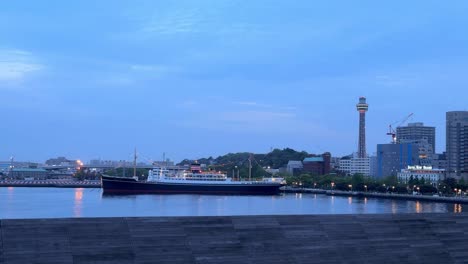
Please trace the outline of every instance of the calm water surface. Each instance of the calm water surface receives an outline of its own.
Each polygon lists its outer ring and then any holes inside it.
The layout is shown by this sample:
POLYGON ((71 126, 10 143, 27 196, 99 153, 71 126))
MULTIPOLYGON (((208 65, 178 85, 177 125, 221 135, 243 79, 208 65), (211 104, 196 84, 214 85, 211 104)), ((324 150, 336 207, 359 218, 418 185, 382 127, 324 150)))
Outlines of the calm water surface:
POLYGON ((0 187, 0 219, 27 218, 94 217, 121 217, 144 216, 213 216, 236 215, 263 215, 286 214, 364 214, 387 213, 421 213, 462 212, 464 208, 459 204, 452 204, 367 198, 344 197, 309 194, 285 194, 273 196, 239 196, 205 195, 140 195, 118 196, 103 196, 100 189, 90 189, 44 188, 0 187))

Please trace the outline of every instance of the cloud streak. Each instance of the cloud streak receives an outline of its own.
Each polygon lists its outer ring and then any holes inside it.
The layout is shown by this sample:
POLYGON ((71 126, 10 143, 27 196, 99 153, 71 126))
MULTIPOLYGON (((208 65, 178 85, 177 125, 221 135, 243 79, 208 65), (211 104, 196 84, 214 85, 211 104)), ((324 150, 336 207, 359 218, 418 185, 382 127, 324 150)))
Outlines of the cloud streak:
POLYGON ((32 54, 26 51, 10 49, 0 49, 0 82, 19 82, 23 81, 26 77, 35 72, 43 70, 44 66, 36 62, 36 60, 32 54))

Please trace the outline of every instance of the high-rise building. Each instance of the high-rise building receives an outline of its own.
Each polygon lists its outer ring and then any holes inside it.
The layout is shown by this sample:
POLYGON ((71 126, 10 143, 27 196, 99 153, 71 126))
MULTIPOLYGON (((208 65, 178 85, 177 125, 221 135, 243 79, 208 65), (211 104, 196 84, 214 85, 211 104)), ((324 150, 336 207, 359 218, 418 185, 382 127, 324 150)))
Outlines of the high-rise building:
POLYGON ((431 155, 435 153, 436 142, 435 139, 435 127, 426 126, 421 122, 414 123, 410 123, 406 126, 402 127, 397 127, 396 135, 397 139, 397 143, 405 143, 411 141, 415 142, 417 141, 421 142, 426 141, 430 146, 431 155))
POLYGON ((458 179, 463 178, 466 180, 468 179, 468 111, 452 111, 446 113, 446 142, 447 172, 449 177, 454 177, 458 179))
POLYGON ((377 144, 377 177, 382 178, 380 177, 395 176, 403 169, 406 169, 408 166, 417 165, 419 158, 418 147, 411 143, 404 143, 400 144, 377 144))
POLYGON ((368 105, 366 102, 366 98, 364 97, 359 97, 359 102, 356 106, 359 113, 359 133, 358 154, 358 158, 367 158, 366 151, 366 138, 365 125, 366 121, 365 117, 368 110, 368 105))
POLYGON ((444 169, 444 171, 447 167, 447 163, 446 152, 445 152, 438 154, 434 154, 432 160, 432 167, 438 169, 444 169))

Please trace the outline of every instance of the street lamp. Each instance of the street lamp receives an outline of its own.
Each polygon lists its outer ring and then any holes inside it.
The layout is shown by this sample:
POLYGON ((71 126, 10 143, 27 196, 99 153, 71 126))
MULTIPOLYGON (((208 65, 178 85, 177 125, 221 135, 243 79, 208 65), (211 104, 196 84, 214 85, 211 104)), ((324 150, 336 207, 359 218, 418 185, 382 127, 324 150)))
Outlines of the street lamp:
POLYGON ((314 183, 314 190, 316 187, 317 183, 314 183))
POLYGON ((351 184, 347 186, 351 189, 349 190, 352 191, 352 185, 351 184))
POLYGON ((334 182, 331 182, 331 187, 333 191, 335 184, 334 182))
POLYGON ((366 193, 367 191, 367 185, 364 185, 365 191, 366 193))

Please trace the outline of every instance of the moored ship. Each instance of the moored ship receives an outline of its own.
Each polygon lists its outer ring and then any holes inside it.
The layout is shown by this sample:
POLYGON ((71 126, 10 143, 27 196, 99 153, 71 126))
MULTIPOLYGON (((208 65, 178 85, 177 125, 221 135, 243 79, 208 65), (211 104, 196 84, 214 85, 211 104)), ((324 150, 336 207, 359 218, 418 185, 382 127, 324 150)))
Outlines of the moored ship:
POLYGON ((156 167, 149 171, 148 179, 145 181, 139 181, 136 177, 130 178, 107 176, 102 176, 102 189, 105 194, 133 194, 156 193, 186 193, 209 194, 237 194, 268 195, 280 193, 280 188, 285 184, 283 178, 264 178, 259 181, 236 181, 219 172, 203 172, 198 164, 192 164, 190 170, 181 172, 171 172, 165 168, 160 167, 156 167))

